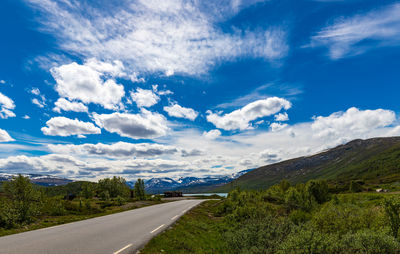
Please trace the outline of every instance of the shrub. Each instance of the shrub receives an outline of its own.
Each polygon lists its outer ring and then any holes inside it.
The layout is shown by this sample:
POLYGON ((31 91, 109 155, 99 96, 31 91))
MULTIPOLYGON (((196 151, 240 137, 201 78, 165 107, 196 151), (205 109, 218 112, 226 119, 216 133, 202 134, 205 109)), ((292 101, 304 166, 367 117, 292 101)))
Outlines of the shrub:
POLYGON ((283 254, 321 254, 338 253, 337 251, 339 250, 337 237, 332 234, 322 234, 315 230, 303 228, 299 228, 295 230, 280 244, 276 253, 283 254))
POLYGON ((291 232, 293 225, 289 220, 283 219, 276 219, 269 216, 262 219, 255 219, 249 220, 231 229, 225 233, 225 237, 227 244, 230 248, 229 253, 247 253, 251 254, 264 253, 276 253, 276 249, 280 242, 291 232))
POLYGON ((332 201, 323 205, 319 211, 315 213, 311 221, 313 226, 318 230, 324 233, 339 233, 344 234, 348 232, 355 232, 361 229, 368 228, 372 228, 377 226, 375 225, 380 223, 379 216, 380 215, 378 210, 374 211, 368 208, 361 208, 353 204, 341 203, 343 204, 334 204, 332 201))
POLYGON ((387 216, 391 231, 392 235, 393 236, 397 238, 398 236, 399 229, 400 225, 400 200, 392 197, 393 198, 388 198, 384 200, 383 205, 387 216))
POLYGON ((400 253, 400 243, 393 237, 388 235, 381 232, 377 232, 369 230, 363 230, 353 234, 347 234, 341 239, 340 244, 341 248, 341 253, 350 254, 377 254, 384 253, 389 254, 400 253))
POLYGON ((0 200, 0 228, 8 228, 6 229, 12 228, 16 226, 18 222, 18 214, 16 210, 8 203, 2 200, 0 200))

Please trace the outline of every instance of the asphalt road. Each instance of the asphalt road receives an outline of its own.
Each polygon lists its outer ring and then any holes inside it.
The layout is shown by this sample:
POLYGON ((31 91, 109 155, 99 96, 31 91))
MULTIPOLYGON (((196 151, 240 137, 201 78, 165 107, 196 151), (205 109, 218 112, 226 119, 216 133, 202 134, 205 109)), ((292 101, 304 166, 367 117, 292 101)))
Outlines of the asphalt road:
POLYGON ((181 200, 137 209, 105 216, 32 231, 1 237, 0 238, 0 254, 71 254, 75 253, 94 254, 113 254, 134 253, 154 236, 164 230, 187 211, 204 200, 181 200))

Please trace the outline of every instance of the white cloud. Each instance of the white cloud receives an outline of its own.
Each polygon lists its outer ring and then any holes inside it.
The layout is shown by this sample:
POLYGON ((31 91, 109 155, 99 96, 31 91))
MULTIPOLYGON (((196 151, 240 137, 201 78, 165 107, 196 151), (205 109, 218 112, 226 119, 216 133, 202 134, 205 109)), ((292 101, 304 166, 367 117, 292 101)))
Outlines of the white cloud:
POLYGON ((212 2, 175 0, 171 1, 156 0, 150 1, 139 0, 110 5, 106 8, 99 9, 92 5, 81 8, 75 6, 83 6, 79 0, 25 0, 33 7, 42 11, 41 21, 43 25, 43 30, 52 34, 57 38, 61 48, 71 53, 86 57, 96 57, 100 59, 120 59, 129 65, 131 70, 142 72, 161 72, 168 76, 178 72, 189 75, 198 75, 207 72, 209 68, 221 61, 229 61, 237 57, 247 57, 258 58, 273 61, 284 57, 288 49, 286 42, 286 33, 278 27, 271 27, 264 30, 252 31, 232 28, 230 33, 218 28, 220 22, 230 19, 232 15, 249 4, 228 4, 224 2, 212 2))
POLYGON ((369 132, 369 131, 387 126, 391 124, 395 121, 396 117, 395 113, 393 111, 380 109, 374 110, 360 110, 354 107, 353 107, 344 112, 336 112, 327 117, 319 116, 315 118, 311 127, 315 135, 319 137, 338 136, 346 137, 356 135, 363 135, 369 132))
POLYGON ((37 88, 32 88, 31 91, 31 93, 37 96, 41 95, 40 94, 40 90, 37 88))
POLYGON ((400 4, 398 3, 392 5, 388 5, 380 9, 377 9, 366 13, 344 18, 342 17, 338 19, 331 25, 324 28, 313 37, 309 46, 314 47, 325 46, 329 48, 329 53, 331 58, 334 59, 360 54, 368 50, 383 46, 389 46, 400 45, 400 4))
POLYGON ((144 143, 136 143, 119 142, 111 144, 104 144, 100 143, 96 144, 89 144, 75 145, 71 144, 65 145, 60 144, 56 145, 47 145, 52 152, 60 154, 90 155, 92 156, 111 157, 136 157, 134 156, 142 157, 157 156, 174 154, 178 152, 177 147, 158 144, 144 143))
POLYGON ((280 113, 275 115, 274 117, 275 121, 288 121, 289 119, 288 115, 285 111, 284 113, 280 113))
POLYGON ((83 103, 77 102, 72 102, 67 100, 63 98, 59 98, 55 103, 55 108, 54 106, 53 111, 60 113, 61 113, 61 110, 67 111, 82 112, 88 112, 88 108, 83 103))
POLYGON ((44 108, 46 105, 46 99, 44 95, 40 92, 39 88, 32 88, 30 92, 32 94, 38 98, 32 98, 31 102, 41 108, 44 108))
POLYGON ((14 141, 14 140, 8 133, 8 132, 2 129, 0 129, 0 142, 5 142, 14 141))
POLYGON ((272 123, 271 122, 270 127, 272 132, 276 132, 281 130, 287 127, 288 125, 289 124, 274 123, 276 122, 272 123))
POLYGON ((158 103, 160 99, 152 90, 147 90, 139 88, 138 87, 136 92, 131 91, 131 96, 132 100, 136 103, 138 107, 150 107, 158 103))
POLYGON ((4 80, 0 80, 0 84, 5 84, 7 82, 4 80))
POLYGON ((218 128, 226 130, 237 130, 235 129, 243 130, 251 128, 250 122, 259 118, 269 116, 278 112, 283 109, 287 110, 291 107, 291 103, 283 98, 271 97, 263 100, 258 100, 248 104, 242 108, 234 111, 228 114, 222 115, 222 117, 220 113, 214 113, 210 111, 207 111, 207 120, 212 123, 218 128))
POLYGON ((217 130, 219 129, 213 129, 215 130, 211 130, 207 132, 203 132, 203 136, 207 139, 213 140, 221 136, 221 131, 217 130))
POLYGON ((166 106, 162 109, 167 112, 169 116, 180 118, 185 118, 190 120, 193 121, 197 118, 198 114, 199 113, 190 108, 186 108, 181 106, 177 104, 172 104, 174 105, 166 106))
MULTIPOLYGON (((300 156, 307 156, 349 141, 354 139, 400 135, 400 129, 392 111, 380 109, 372 110, 363 110, 351 108, 343 112, 337 112, 327 116, 319 116, 308 122, 288 126, 284 129, 275 132, 263 129, 252 129, 228 136, 220 136, 216 139, 207 139, 202 131, 194 129, 185 129, 176 131, 171 135, 158 138, 157 142, 170 144, 166 145, 147 143, 136 144, 121 142, 111 144, 49 145, 47 149, 55 153, 37 157, 17 156, 0 159, 0 169, 12 172, 42 172, 74 178, 98 179, 118 174, 129 179, 159 177, 168 177, 177 178, 187 176, 212 176, 230 174, 246 169, 253 168, 300 156), (321 135, 325 129, 329 130, 329 135, 321 135)), ((0 144, 3 148, 8 144, 0 144)))
POLYGON ((41 108, 44 108, 46 104, 45 103, 45 102, 36 98, 34 98, 30 101, 33 101, 31 102, 41 108))
POLYGON ((13 110, 15 107, 14 101, 0 92, 0 118, 5 119, 11 117, 15 117, 15 113, 10 110, 13 110))
POLYGON ((106 130, 110 132, 119 134, 120 136, 129 137, 135 139, 149 139, 158 137, 166 135, 169 129, 167 126, 167 121, 164 116, 157 113, 153 113, 143 108, 142 108, 140 114, 117 113, 107 114, 98 114, 94 113, 93 118, 97 125, 106 130))
POLYGON ((47 127, 41 127, 42 132, 46 135, 55 136, 70 136, 74 135, 95 134, 100 134, 101 130, 92 123, 88 122, 84 122, 77 119, 71 119, 64 117, 54 117, 46 122, 47 127))
POLYGON ((56 81, 56 90, 61 97, 67 98, 70 100, 79 100, 86 104, 91 103, 99 104, 108 109, 118 109, 121 99, 125 94, 123 86, 116 83, 114 79, 112 79, 113 75, 118 75, 120 66, 118 62, 114 64, 102 63, 92 59, 83 65, 72 63, 52 68, 51 73, 56 81), (112 78, 106 78, 107 74, 112 78))
POLYGON ((29 115, 25 115, 21 118, 26 119, 30 119, 30 116, 29 115))

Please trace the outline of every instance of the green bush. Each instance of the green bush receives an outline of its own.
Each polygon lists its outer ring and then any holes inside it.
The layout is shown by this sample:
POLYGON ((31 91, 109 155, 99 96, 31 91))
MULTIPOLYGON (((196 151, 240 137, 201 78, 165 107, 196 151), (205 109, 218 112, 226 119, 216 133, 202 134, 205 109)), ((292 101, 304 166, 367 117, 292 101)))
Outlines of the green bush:
POLYGON ((283 254, 319 254, 340 253, 339 251, 338 240, 336 236, 332 234, 322 234, 315 230, 307 228, 299 228, 295 230, 280 244, 276 253, 283 254))
POLYGON ((382 254, 380 253, 391 254, 400 253, 400 243, 393 237, 388 235, 381 232, 377 232, 369 230, 363 230, 353 234, 347 234, 341 239, 340 244, 340 253, 349 254, 382 254))
POLYGON ((229 247, 229 253, 247 253, 251 254, 264 253, 276 253, 276 249, 280 242, 292 231, 293 225, 288 219, 278 219, 268 216, 262 219, 252 219, 238 225, 225 233, 225 237, 227 244, 229 247))
POLYGON ((0 228, 5 228, 7 229, 15 227, 18 223, 18 214, 16 210, 7 202, 4 200, 0 200, 0 228))
POLYGON ((393 198, 388 198, 384 200, 383 204, 391 230, 392 236, 398 238, 398 234, 400 225, 400 200, 397 198, 391 197, 393 198))
POLYGON ((65 204, 65 200, 64 200, 60 197, 51 197, 49 198, 43 198, 44 202, 43 203, 42 210, 42 214, 52 216, 61 216, 66 214, 65 204))
POLYGON ((348 232, 355 232, 361 229, 367 228, 369 229, 373 228, 377 228, 381 226, 381 215, 380 211, 376 209, 372 210, 369 208, 362 208, 356 205, 352 204, 345 203, 335 204, 335 202, 330 202, 323 205, 319 211, 315 213, 311 221, 314 228, 324 233, 339 233, 344 234, 348 232))

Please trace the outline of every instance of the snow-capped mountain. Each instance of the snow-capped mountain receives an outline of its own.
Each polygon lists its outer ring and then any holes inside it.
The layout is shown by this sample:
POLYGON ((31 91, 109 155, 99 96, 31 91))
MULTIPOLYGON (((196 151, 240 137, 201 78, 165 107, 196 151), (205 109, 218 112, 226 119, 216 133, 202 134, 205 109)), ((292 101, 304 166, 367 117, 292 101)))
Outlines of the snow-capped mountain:
MULTIPOLYGON (((150 193, 162 193, 165 191, 177 190, 181 190, 186 193, 193 192, 203 192, 208 191, 215 187, 225 184, 252 170, 253 169, 249 169, 231 175, 219 176, 212 176, 202 178, 192 177, 182 177, 177 180, 170 178, 152 178, 148 180, 145 180, 146 191, 150 193)), ((134 182, 128 182, 128 185, 134 185, 134 182)))
MULTIPOLYGON (((73 182, 73 180, 57 177, 49 175, 31 174, 21 174, 27 178, 28 176, 32 183, 43 186, 54 186, 65 185, 71 182, 73 182)), ((4 173, 0 172, 0 182, 3 181, 8 181, 12 179, 13 177, 18 176, 18 174, 4 173)))

